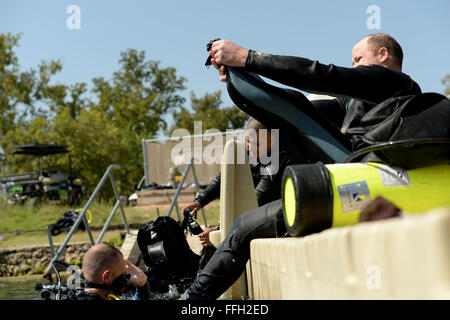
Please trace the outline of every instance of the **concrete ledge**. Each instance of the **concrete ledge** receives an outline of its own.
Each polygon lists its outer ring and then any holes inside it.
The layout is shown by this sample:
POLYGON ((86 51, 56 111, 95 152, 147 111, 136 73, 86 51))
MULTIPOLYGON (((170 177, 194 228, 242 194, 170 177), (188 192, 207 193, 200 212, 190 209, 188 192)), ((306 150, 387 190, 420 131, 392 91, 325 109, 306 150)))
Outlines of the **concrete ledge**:
POLYGON ((374 222, 367 222, 353 226, 331 229, 301 238, 258 239, 251 242, 251 274, 253 293, 253 299, 450 299, 450 208, 439 208, 426 213, 374 222))
POLYGON ((133 264, 137 264, 141 253, 137 242, 137 238, 138 230, 134 230, 126 234, 124 241, 120 249, 122 253, 125 260, 127 260, 133 264))

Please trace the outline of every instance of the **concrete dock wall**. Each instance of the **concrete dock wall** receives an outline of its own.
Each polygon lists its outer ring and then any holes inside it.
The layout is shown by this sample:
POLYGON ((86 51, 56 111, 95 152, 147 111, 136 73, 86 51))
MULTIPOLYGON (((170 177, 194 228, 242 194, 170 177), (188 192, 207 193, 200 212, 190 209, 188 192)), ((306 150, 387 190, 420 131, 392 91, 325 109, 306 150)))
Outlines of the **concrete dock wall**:
POLYGON ((352 226, 331 229, 300 238, 259 239, 251 242, 251 283, 253 299, 440 299, 450 299, 450 208, 434 209, 428 213, 373 222, 367 222, 352 226))

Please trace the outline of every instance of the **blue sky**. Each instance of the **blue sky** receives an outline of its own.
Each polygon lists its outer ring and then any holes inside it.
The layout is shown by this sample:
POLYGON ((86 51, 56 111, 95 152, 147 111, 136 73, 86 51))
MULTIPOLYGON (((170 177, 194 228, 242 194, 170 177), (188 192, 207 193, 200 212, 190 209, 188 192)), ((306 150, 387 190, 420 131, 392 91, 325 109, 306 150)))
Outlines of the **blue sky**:
POLYGON ((444 88, 440 81, 450 70, 450 0, 412 1, 401 0, 393 1, 362 0, 334 1, 329 0, 301 1, 232 0, 224 1, 184 0, 147 1, 66 0, 1 0, 0 5, 0 32, 23 33, 20 44, 16 50, 21 66, 24 70, 34 67, 42 60, 61 59, 64 71, 54 80, 67 84, 78 82, 90 83, 92 78, 99 76, 109 79, 118 66, 119 53, 129 48, 145 51, 147 59, 162 61, 160 66, 171 66, 177 68, 177 74, 188 79, 183 95, 189 100, 191 90, 199 97, 208 92, 222 90, 223 107, 232 105, 224 84, 218 81, 218 75, 214 69, 205 69, 204 64, 206 57, 205 44, 211 39, 219 37, 233 41, 247 48, 275 54, 295 55, 343 66, 351 67, 351 50, 356 41, 369 33, 384 32, 393 35, 402 45, 405 55, 403 71, 417 81, 424 92, 432 91, 442 93, 444 88), (70 15, 65 12, 69 5, 78 5, 81 11, 81 29, 69 30, 66 26, 66 21, 70 15), (381 30, 369 30, 366 23, 370 15, 366 11, 371 4, 380 7, 381 30))

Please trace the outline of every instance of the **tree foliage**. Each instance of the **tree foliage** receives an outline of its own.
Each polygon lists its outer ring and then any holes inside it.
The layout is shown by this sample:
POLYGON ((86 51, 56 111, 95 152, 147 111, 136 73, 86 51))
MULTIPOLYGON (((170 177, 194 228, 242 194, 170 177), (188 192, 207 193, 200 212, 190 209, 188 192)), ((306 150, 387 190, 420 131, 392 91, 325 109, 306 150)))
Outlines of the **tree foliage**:
POLYGON ((170 130, 171 134, 176 128, 182 128, 187 130, 192 134, 194 134, 194 121, 202 121, 202 131, 204 132, 210 129, 216 129, 220 131, 225 131, 228 129, 236 129, 243 128, 245 122, 248 118, 248 115, 244 113, 234 106, 224 108, 220 108, 222 102, 220 98, 221 94, 221 90, 211 94, 207 93, 202 98, 197 98, 195 94, 191 92, 191 104, 192 112, 182 106, 180 111, 174 114, 175 124, 170 130))
POLYGON ((447 74, 441 81, 444 86, 445 86, 444 95, 447 95, 445 96, 450 97, 450 74, 447 74))
MULTIPOLYGON (((62 64, 58 61, 42 61, 36 68, 25 71, 21 70, 13 48, 19 44, 20 35, 0 34, 0 132, 1 174, 37 171, 39 159, 28 156, 11 155, 11 148, 16 145, 34 143, 45 143, 66 145, 71 154, 46 156, 44 169, 68 171, 87 180, 90 192, 94 188, 109 165, 114 164, 120 165, 121 169, 114 172, 120 193, 126 194, 132 191, 134 184, 143 176, 142 139, 152 138, 160 130, 167 131, 167 114, 173 114, 178 124, 188 129, 193 126, 192 120, 203 120, 208 127, 214 127, 223 130, 230 128, 242 127, 246 117, 236 108, 220 109, 220 92, 198 98, 192 93, 191 102, 195 114, 190 114, 183 105, 185 99, 179 94, 184 88, 186 79, 177 75, 175 69, 170 67, 163 68, 158 61, 147 60, 144 52, 131 49, 121 52, 119 60, 119 67, 110 80, 100 77, 92 79, 91 90, 85 82, 69 85, 53 82, 54 75, 62 71, 62 64)), ((106 188, 101 197, 112 197, 112 189, 106 188)))
POLYGON ((167 125, 162 115, 181 107, 185 100, 177 93, 184 89, 185 78, 176 76, 176 70, 172 68, 159 68, 159 62, 145 60, 145 53, 131 49, 122 53, 119 61, 120 69, 114 73, 111 83, 101 77, 93 79, 94 87, 93 91, 98 97, 98 103, 92 104, 92 108, 104 112, 110 121, 120 127, 129 127, 128 129, 151 138, 160 128, 166 129, 167 125))

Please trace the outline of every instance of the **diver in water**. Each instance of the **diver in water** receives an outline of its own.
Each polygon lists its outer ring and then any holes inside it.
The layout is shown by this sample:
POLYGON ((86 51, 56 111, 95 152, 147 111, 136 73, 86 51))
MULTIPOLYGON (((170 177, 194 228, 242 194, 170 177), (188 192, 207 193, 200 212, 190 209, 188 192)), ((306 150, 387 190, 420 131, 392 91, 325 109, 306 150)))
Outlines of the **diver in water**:
MULTIPOLYGON (((212 44, 210 54, 211 62, 219 71, 221 81, 226 81, 225 66, 238 67, 304 91, 336 96, 336 99, 311 101, 313 105, 337 126, 352 141, 365 133, 360 124, 362 116, 377 104, 395 95, 416 95, 421 93, 420 86, 407 75, 401 72, 403 55, 401 47, 394 38, 386 34, 373 34, 365 37, 356 43, 352 51, 352 68, 339 67, 332 64, 326 65, 307 59, 299 57, 273 55, 246 49, 232 42, 225 40, 216 41, 212 44)), ((250 242, 257 238, 268 238, 285 233, 283 219, 282 200, 277 200, 243 214, 237 218, 226 237, 208 263, 200 273, 186 292, 186 299, 216 299, 232 285, 241 275, 250 256, 250 242)))
POLYGON ((145 300, 150 298, 150 288, 145 273, 137 267, 124 259, 122 253, 116 248, 108 244, 101 243, 93 246, 87 251, 83 258, 82 265, 82 272, 86 282, 85 291, 78 295, 78 300, 119 300, 119 297, 124 291, 127 286, 133 285, 137 288, 133 300, 145 300))

